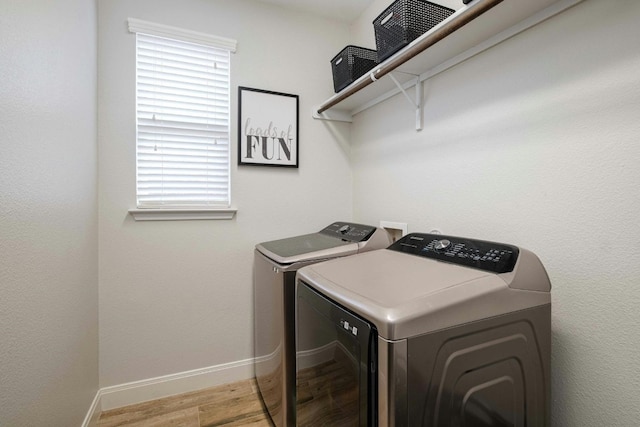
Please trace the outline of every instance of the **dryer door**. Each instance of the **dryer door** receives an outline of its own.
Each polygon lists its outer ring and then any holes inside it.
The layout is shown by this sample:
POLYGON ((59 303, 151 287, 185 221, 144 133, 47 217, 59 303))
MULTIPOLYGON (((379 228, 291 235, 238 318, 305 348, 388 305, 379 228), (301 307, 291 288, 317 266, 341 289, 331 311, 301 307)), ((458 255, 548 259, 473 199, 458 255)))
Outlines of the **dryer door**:
POLYGON ((299 280, 297 284, 297 298, 296 302, 297 320, 296 355, 297 376, 296 380, 296 410, 297 426, 348 426, 359 427, 376 425, 377 407, 376 357, 377 333, 372 325, 341 307, 299 280))

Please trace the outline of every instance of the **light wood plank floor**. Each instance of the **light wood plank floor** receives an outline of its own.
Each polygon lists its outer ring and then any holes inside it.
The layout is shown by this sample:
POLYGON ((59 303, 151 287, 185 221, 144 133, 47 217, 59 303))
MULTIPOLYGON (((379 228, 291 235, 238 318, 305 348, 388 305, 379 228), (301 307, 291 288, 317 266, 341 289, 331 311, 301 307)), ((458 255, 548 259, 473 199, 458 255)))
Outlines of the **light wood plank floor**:
POLYGON ((114 427, 118 426, 135 427, 166 427, 240 426, 263 427, 271 427, 272 425, 262 406, 254 379, 248 380, 169 397, 106 411, 101 414, 98 423, 98 427, 114 427))
MULTIPOLYGON (((262 405, 255 379, 237 382, 106 411, 99 416, 98 427, 166 427, 242 426, 259 427, 272 427, 272 424, 262 405)), ((355 372, 348 362, 339 363, 335 359, 306 369, 298 373, 298 391, 297 424, 306 427, 350 427, 358 425, 358 394, 355 372)), ((274 371, 274 378, 266 378, 267 382, 276 383, 280 371, 274 371)), ((347 360, 343 354, 337 354, 336 359, 347 360)))

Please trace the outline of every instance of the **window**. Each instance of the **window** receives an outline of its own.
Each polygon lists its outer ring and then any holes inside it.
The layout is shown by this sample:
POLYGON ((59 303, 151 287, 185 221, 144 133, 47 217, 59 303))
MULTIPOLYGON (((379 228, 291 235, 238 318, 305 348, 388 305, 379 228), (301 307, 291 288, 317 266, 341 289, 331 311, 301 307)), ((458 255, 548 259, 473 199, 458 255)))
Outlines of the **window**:
POLYGON ((136 33, 136 190, 138 208, 179 209, 228 208, 230 203, 230 53, 236 50, 234 41, 132 19, 129 19, 129 30, 136 33))

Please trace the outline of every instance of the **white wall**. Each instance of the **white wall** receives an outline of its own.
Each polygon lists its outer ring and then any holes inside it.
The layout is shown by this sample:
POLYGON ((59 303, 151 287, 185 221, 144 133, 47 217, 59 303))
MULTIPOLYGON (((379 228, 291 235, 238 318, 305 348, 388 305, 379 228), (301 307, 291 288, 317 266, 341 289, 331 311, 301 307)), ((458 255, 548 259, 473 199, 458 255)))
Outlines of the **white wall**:
POLYGON ((253 358, 253 301, 252 278, 253 247, 259 242, 318 230, 336 219, 351 219, 352 208, 348 144, 333 139, 331 126, 310 119, 312 105, 331 95, 332 84, 329 60, 347 43, 348 26, 247 0, 103 0, 99 2, 99 134, 100 260, 100 383, 103 387, 253 358), (237 39, 238 51, 232 57, 232 205, 239 209, 236 218, 229 221, 136 222, 126 213, 135 203, 135 37, 127 32, 126 21, 130 17, 237 39), (300 95, 300 169, 237 166, 236 126, 238 85, 300 95))
MULTIPOLYGON (((401 95, 356 116, 352 129, 354 176, 354 220, 365 222, 384 220, 408 222, 410 231, 427 231, 438 227, 445 233, 514 243, 535 251, 547 267, 553 286, 552 420, 554 426, 636 426, 640 417, 640 354, 640 309, 640 222, 637 215, 640 208, 640 143, 640 80, 639 76, 640 2, 633 0, 609 2, 588 0, 566 12, 458 66, 428 82, 425 87, 425 130, 415 132, 413 111, 401 95)), ((370 19, 355 25, 353 38, 364 40, 370 28, 370 19)))
MULTIPOLYGON (((100 383, 101 387, 250 358, 252 354, 251 250, 256 242, 315 230, 336 219, 350 219, 352 207, 357 221, 375 223, 380 220, 407 221, 412 232, 440 228, 445 232, 519 244, 541 255, 554 284, 553 422, 557 426, 634 425, 638 419, 640 291, 638 209, 640 84, 637 77, 640 4, 633 0, 606 2, 591 0, 431 80, 426 87, 425 130, 416 134, 406 101, 400 96, 359 115, 351 128, 310 120, 310 107, 330 95, 329 59, 350 40, 343 25, 247 1, 99 0, 99 191, 96 195, 96 9, 90 0, 2 2, 0 18, 0 221, 0 340, 0 425, 79 425, 98 388, 98 279, 97 196, 100 202, 100 383), (233 204, 240 210, 233 221, 135 223, 126 212, 135 204, 134 132, 134 42, 125 25, 128 16, 235 38, 240 47, 233 59, 233 110, 238 84, 301 95, 300 170, 237 167, 235 148, 232 154, 233 204), (355 165, 351 189, 350 154, 355 165)), ((354 41, 369 40, 371 20, 367 16, 350 38, 354 41)))
POLYGON ((30 1, 1 1, 0 6, 0 179, 0 426, 80 426, 98 388, 98 309, 96 112, 97 28, 96 6, 94 0, 30 1))

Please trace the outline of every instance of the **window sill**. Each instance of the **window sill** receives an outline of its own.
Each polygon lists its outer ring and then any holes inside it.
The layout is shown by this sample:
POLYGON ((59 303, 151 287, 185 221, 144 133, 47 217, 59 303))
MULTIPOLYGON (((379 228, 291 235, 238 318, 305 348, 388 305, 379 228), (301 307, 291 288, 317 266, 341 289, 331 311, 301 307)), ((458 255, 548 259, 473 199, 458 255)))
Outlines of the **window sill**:
POLYGON ((188 220, 230 220, 235 216, 237 209, 230 208, 220 209, 161 209, 131 209, 128 211, 136 221, 165 221, 188 220))

